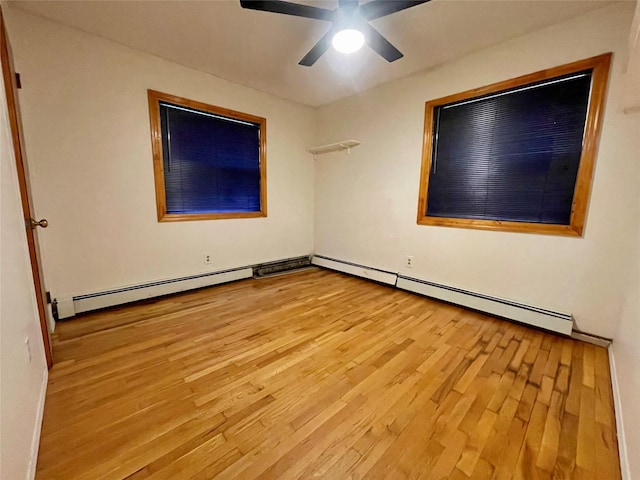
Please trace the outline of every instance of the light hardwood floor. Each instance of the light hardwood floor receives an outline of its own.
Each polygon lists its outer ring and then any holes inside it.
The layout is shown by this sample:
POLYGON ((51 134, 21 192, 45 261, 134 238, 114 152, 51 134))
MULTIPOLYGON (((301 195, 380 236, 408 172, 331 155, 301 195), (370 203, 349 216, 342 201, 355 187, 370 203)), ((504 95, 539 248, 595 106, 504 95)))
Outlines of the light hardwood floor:
POLYGON ((248 280, 89 315, 58 324, 54 338, 55 365, 50 372, 37 472, 37 479, 301 479, 324 478, 534 479, 563 478, 610 480, 620 478, 609 368, 606 349, 545 333, 359 279, 321 270, 310 271, 259 280, 248 280))

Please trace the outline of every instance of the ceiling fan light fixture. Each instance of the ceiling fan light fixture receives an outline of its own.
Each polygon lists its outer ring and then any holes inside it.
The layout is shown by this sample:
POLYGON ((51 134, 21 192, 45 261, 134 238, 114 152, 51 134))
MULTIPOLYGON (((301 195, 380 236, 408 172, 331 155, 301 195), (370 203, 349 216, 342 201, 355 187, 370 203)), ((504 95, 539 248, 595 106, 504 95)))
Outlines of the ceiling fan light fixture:
POLYGON ((315 44, 298 63, 303 66, 311 67, 332 45, 338 52, 351 53, 361 48, 366 42, 369 47, 388 62, 393 62, 403 57, 402 53, 371 25, 369 22, 428 2, 428 0, 338 0, 338 6, 332 10, 307 4, 308 0, 301 4, 285 0, 240 0, 241 7, 247 9, 301 17, 329 22, 332 26, 315 44))
POLYGON ((345 29, 338 32, 333 36, 332 43, 333 47, 339 52, 347 54, 355 52, 361 48, 364 44, 365 39, 363 33, 358 30, 352 29, 345 29))

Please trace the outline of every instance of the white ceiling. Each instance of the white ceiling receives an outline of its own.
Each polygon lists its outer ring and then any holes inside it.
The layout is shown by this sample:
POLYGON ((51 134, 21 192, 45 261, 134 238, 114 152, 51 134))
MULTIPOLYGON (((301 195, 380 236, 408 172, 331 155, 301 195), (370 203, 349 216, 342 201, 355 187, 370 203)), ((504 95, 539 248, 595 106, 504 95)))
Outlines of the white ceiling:
MULTIPOLYGON (((350 55, 343 55, 331 49, 312 67, 301 66, 297 63, 328 29, 329 23, 310 19, 242 9, 238 0, 193 1, 178 0, 174 1, 13 1, 10 5, 192 68, 301 103, 317 107, 391 80, 438 65, 464 55, 604 6, 610 0, 503 0, 436 0, 370 22, 406 56, 390 64, 367 48, 350 55)), ((298 1, 333 10, 337 5, 337 0, 298 1)))

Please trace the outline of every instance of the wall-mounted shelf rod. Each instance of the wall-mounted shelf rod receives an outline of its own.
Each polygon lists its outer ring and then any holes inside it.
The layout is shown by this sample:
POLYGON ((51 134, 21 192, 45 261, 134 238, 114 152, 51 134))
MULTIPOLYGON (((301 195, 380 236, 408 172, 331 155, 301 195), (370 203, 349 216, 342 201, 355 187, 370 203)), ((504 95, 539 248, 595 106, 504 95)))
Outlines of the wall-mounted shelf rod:
POLYGON ((351 139, 340 142, 314 147, 307 149, 308 152, 314 154, 314 159, 319 155, 333 152, 342 151, 346 150, 349 155, 352 148, 361 144, 361 142, 356 140, 351 139))

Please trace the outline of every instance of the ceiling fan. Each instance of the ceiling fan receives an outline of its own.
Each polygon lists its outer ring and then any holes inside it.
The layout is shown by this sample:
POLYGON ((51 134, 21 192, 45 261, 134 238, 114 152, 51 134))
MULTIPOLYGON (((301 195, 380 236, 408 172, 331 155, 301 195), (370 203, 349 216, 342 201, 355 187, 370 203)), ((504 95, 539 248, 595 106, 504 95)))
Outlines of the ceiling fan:
POLYGON ((305 66, 312 66, 328 49, 333 44, 334 48, 344 53, 350 53, 359 49, 365 42, 373 50, 389 62, 402 58, 403 54, 395 47, 368 22, 417 5, 425 3, 430 0, 373 0, 360 4, 358 0, 338 0, 338 7, 332 10, 280 0, 239 0, 243 8, 302 17, 326 21, 332 24, 328 31, 302 59, 299 64, 305 66))

